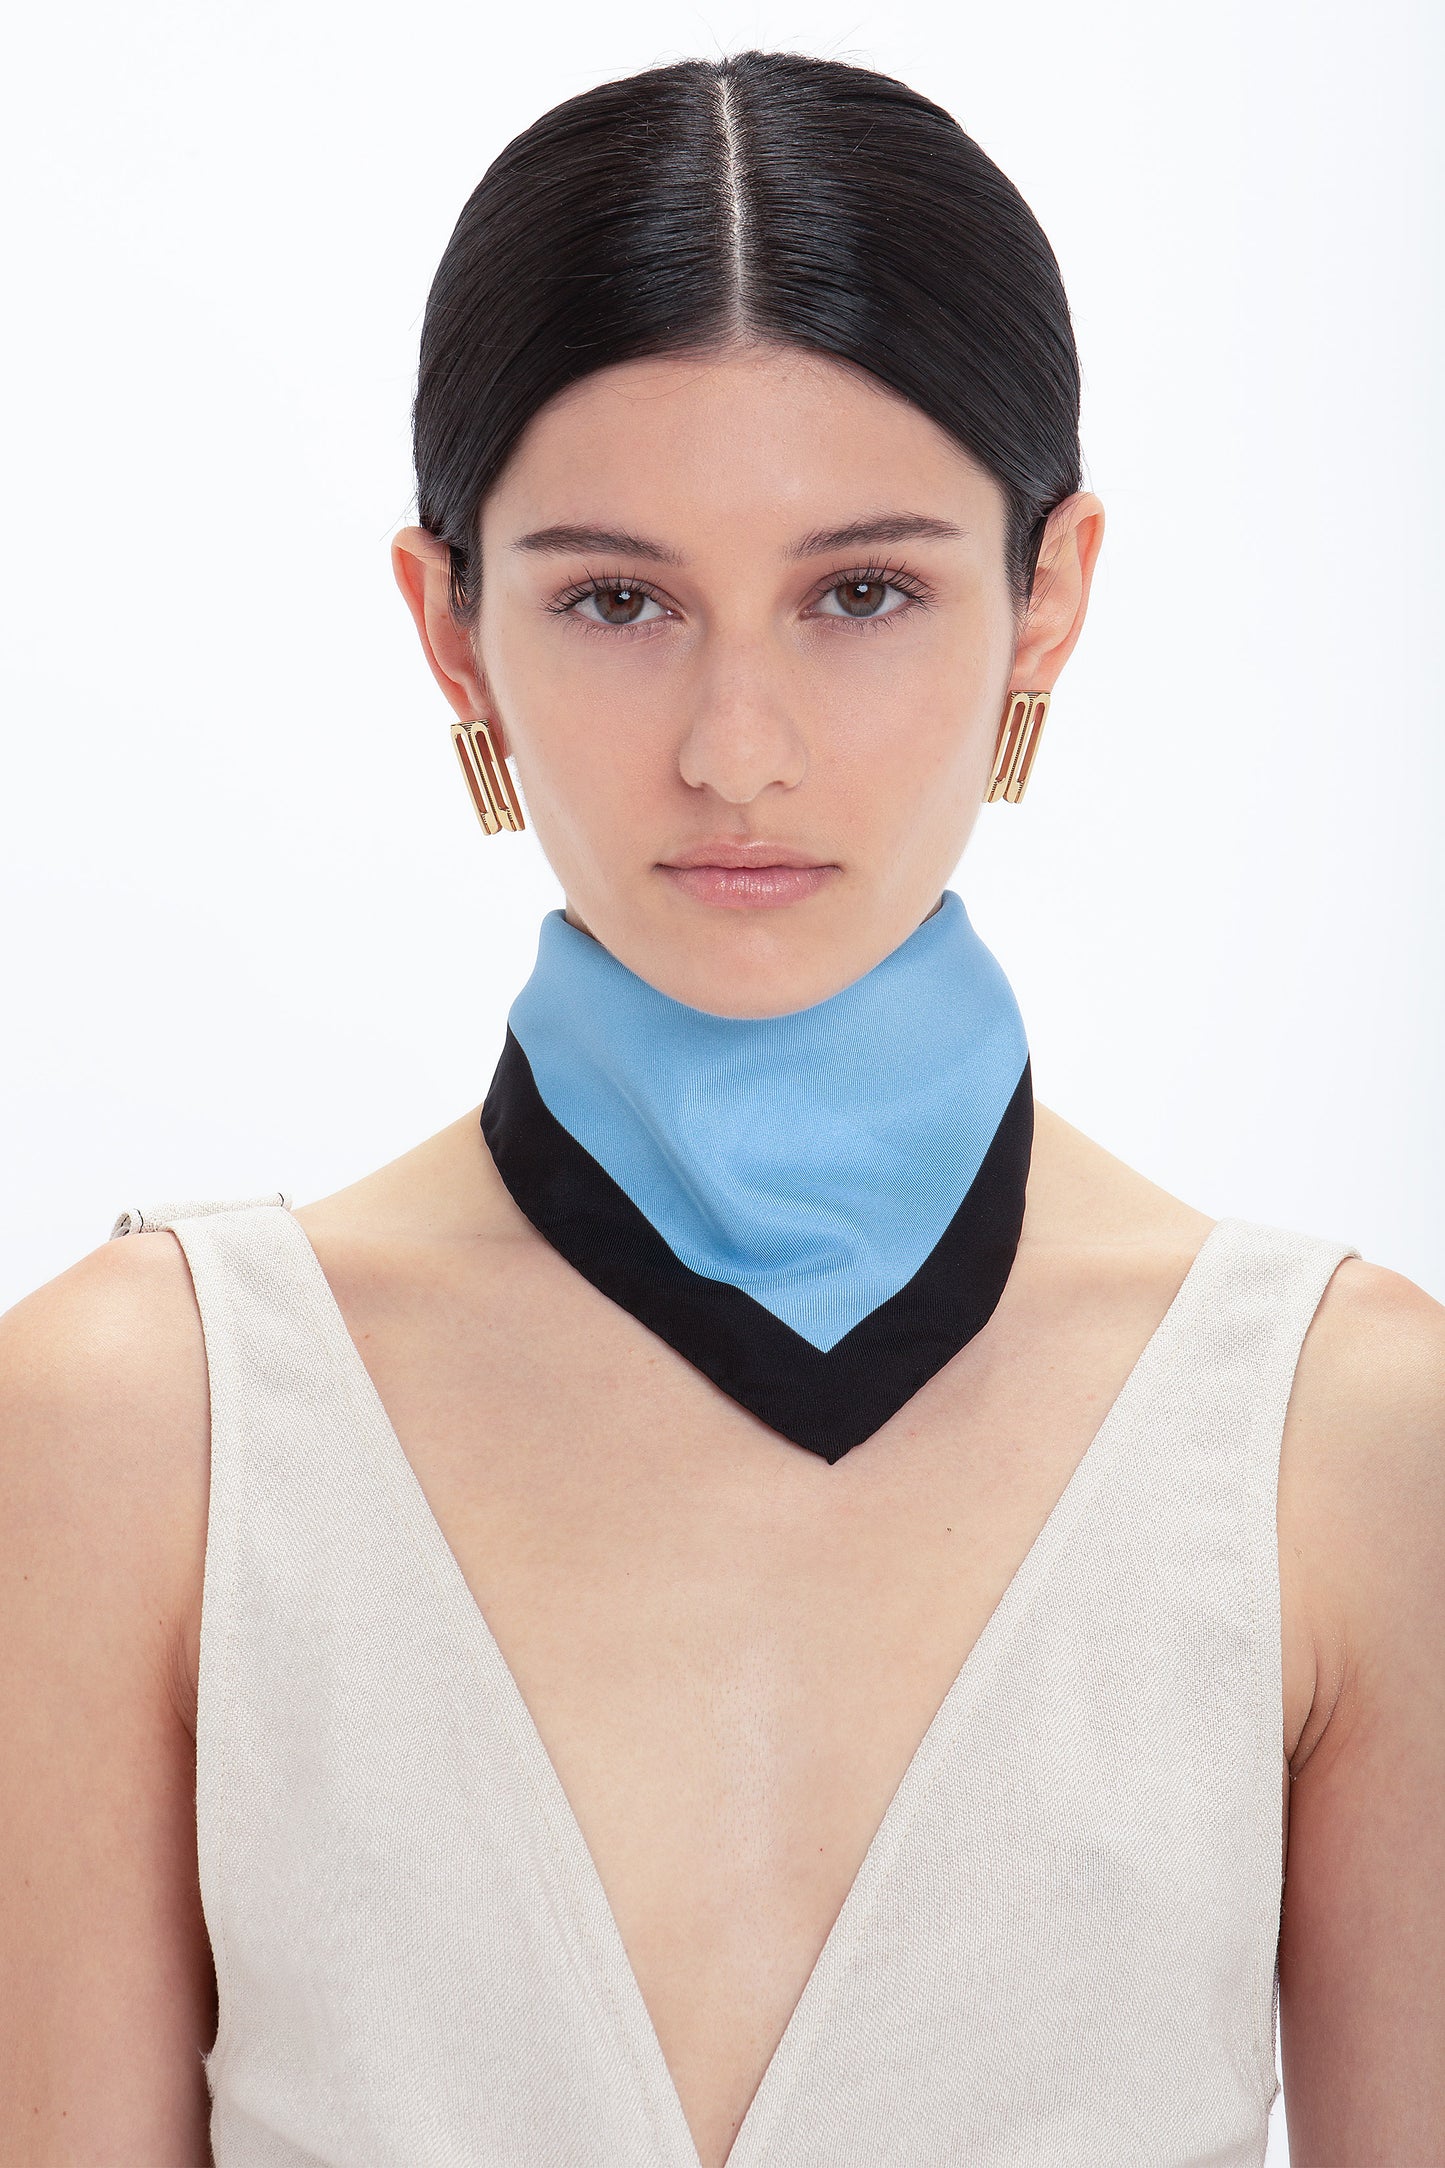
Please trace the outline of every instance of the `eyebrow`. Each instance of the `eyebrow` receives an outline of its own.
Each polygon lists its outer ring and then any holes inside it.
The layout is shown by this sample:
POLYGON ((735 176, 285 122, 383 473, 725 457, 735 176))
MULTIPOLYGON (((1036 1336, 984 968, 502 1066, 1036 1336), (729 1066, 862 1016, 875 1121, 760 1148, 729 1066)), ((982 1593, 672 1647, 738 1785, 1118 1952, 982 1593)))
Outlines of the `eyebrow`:
MULTIPOLYGON (((802 536, 784 551, 785 558, 796 560, 826 552, 921 539, 960 540, 967 531, 952 522, 927 515, 907 513, 885 513, 863 517, 838 528, 814 530, 802 536)), ((525 533, 512 541, 513 549, 542 553, 612 552, 676 566, 687 563, 682 553, 665 544, 622 530, 582 524, 558 524, 525 533)))

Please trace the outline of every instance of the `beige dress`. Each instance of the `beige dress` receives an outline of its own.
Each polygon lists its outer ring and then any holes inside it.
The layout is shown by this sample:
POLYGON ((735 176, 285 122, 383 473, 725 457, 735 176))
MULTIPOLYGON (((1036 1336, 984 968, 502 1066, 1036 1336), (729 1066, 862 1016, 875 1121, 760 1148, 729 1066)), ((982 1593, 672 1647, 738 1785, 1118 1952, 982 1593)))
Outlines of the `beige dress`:
MULTIPOLYGON (((1275 1493, 1283 1419, 1303 1335, 1346 1245, 1236 1220, 1219 1222, 952 1685, 899 1785, 735 2140, 731 2168, 1260 2168, 1274 2095, 1282 1843, 1282 1661, 1275 1493)), ((172 1225, 190 1264, 205 1332, 212 1406, 211 1487, 200 1652, 197 1764, 198 1873, 219 1985, 219 2032, 207 2062, 216 2168, 698 2168, 698 2156, 593 1862, 526 1705, 410 1467, 287 1198, 127 1212, 114 1232, 172 1225)))

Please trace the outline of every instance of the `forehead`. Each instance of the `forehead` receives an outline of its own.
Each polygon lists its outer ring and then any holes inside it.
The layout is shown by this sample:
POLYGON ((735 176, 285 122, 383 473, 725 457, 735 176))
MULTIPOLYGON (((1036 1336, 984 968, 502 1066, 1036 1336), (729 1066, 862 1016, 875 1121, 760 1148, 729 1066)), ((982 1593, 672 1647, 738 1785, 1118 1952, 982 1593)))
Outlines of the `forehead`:
POLYGON ((761 344, 717 353, 651 357, 598 370, 560 393, 533 418, 483 508, 483 544, 553 522, 600 519, 683 535, 723 523, 761 536, 794 529, 812 517, 845 517, 902 503, 989 532, 1002 518, 1002 493, 992 476, 922 410, 859 367, 799 348, 761 344))

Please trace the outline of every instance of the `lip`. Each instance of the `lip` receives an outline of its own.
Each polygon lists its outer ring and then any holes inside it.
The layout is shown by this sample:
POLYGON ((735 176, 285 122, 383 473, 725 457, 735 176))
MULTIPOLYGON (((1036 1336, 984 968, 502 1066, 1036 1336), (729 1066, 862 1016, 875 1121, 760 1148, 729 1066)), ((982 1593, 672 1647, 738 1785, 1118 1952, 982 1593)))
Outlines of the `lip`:
POLYGON ((813 854, 763 839, 751 839, 738 843, 719 838, 704 841, 676 853, 660 863, 664 870, 715 867, 730 869, 756 869, 775 866, 793 869, 822 869, 832 862, 818 860, 813 854))
POLYGON ((754 838, 737 843, 717 838, 685 848, 656 868, 677 890, 699 903, 735 910, 752 911, 798 903, 814 894, 842 869, 797 848, 754 838))

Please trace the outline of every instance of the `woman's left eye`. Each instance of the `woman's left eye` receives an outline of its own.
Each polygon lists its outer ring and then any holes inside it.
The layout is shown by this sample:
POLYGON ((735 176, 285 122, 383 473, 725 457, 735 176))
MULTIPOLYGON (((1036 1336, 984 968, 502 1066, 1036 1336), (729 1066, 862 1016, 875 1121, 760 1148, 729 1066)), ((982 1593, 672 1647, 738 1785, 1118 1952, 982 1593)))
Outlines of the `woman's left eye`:
POLYGON ((836 584, 818 598, 822 614, 846 616, 855 620, 864 620, 897 614, 899 608, 906 606, 913 598, 894 582, 877 576, 846 580, 836 584), (823 608, 824 604, 834 597, 838 598, 838 609, 823 608), (889 595, 895 599, 892 607, 885 607, 889 595))

